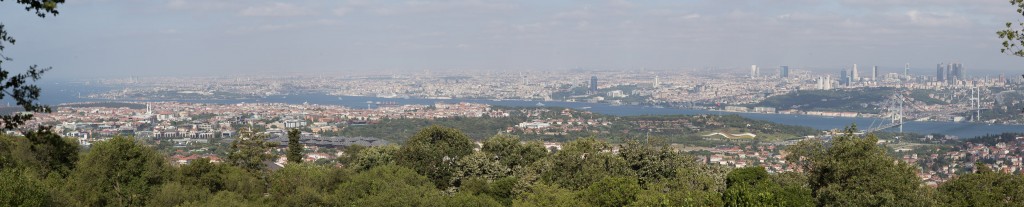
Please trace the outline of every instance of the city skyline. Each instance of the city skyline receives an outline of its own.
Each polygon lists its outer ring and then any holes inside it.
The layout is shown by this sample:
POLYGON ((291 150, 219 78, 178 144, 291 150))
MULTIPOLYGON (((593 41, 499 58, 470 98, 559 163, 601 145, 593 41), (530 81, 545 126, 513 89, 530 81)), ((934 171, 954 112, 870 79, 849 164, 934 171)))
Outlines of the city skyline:
MULTIPOLYGON (((473 0, 436 2, 404 1, 289 1, 227 1, 209 2, 185 0, 122 2, 68 1, 60 15, 41 19, 25 14, 16 6, 0 7, 0 16, 19 44, 8 48, 12 69, 37 64, 56 68, 48 78, 59 79, 111 76, 198 76, 246 74, 400 72, 432 70, 469 70, 492 71, 570 69, 622 70, 646 68, 662 70, 702 70, 711 67, 741 71, 752 64, 774 69, 782 65, 821 72, 835 71, 856 63, 895 70, 907 63, 926 65, 952 61, 965 63, 976 74, 1013 73, 1024 59, 1000 53, 995 31, 1018 17, 1004 0, 962 1, 814 1, 792 0, 773 2, 747 1, 730 2, 700 1, 672 2, 601 1, 585 2, 498 2, 473 0)), ((910 73, 927 74, 923 67, 910 73)))

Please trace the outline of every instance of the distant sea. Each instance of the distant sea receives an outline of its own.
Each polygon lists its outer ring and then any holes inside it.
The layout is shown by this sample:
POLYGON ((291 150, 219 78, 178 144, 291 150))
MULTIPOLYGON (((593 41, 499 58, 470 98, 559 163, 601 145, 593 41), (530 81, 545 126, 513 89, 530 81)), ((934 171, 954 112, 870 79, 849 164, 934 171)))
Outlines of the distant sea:
MULTIPOLYGON (((683 115, 714 114, 719 115, 734 114, 753 119, 770 121, 783 124, 805 126, 823 130, 842 128, 854 123, 862 129, 881 124, 885 120, 865 118, 822 117, 818 116, 773 114, 741 113, 701 110, 666 108, 626 105, 615 106, 601 103, 569 102, 555 102, 512 100, 452 99, 387 98, 352 96, 334 96, 323 94, 302 94, 298 95, 274 96, 258 99, 216 100, 145 100, 149 101, 169 101, 203 103, 231 104, 242 103, 272 103, 338 105, 354 108, 376 108, 378 103, 411 104, 418 104, 429 105, 440 102, 447 103, 469 102, 512 107, 529 107, 538 106, 538 103, 551 107, 563 107, 591 111, 597 113, 620 116, 655 115, 683 115)), ((936 133, 968 138, 990 134, 997 134, 1007 132, 1019 132, 1024 133, 1024 126, 1014 125, 944 122, 906 122, 904 126, 904 131, 922 134, 936 133)), ((54 105, 64 103, 107 101, 118 101, 133 102, 139 100, 119 100, 91 99, 79 97, 79 93, 83 96, 93 93, 104 92, 113 89, 105 86, 95 86, 79 84, 52 84, 39 84, 43 89, 40 100, 44 104, 54 105)), ((896 131, 896 127, 885 131, 896 131)), ((10 102, 9 98, 2 101, 10 102)))

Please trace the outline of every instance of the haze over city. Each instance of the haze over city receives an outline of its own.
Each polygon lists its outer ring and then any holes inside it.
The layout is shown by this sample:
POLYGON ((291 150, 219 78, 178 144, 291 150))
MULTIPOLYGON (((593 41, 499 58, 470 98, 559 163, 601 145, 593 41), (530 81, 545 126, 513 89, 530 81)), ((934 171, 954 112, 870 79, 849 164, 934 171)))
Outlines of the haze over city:
POLYGON ((22 6, 0 6, 0 17, 18 41, 17 46, 8 48, 5 55, 16 58, 11 67, 39 64, 56 68, 47 80, 131 76, 214 76, 238 74, 265 75, 303 73, 332 74, 377 73, 433 70, 494 71, 567 69, 624 70, 647 69, 674 70, 722 68, 741 73, 751 65, 775 66, 786 65, 801 69, 836 71, 854 64, 877 65, 894 73, 910 62, 913 74, 932 74, 935 63, 962 62, 976 75, 1018 72, 1023 59, 999 53, 1000 40, 994 35, 1006 22, 1022 19, 1004 0, 915 0, 881 1, 860 0, 702 1, 497 1, 466 0, 442 1, 205 1, 190 0, 131 1, 76 0, 65 3, 59 16, 42 18, 24 14, 22 6))

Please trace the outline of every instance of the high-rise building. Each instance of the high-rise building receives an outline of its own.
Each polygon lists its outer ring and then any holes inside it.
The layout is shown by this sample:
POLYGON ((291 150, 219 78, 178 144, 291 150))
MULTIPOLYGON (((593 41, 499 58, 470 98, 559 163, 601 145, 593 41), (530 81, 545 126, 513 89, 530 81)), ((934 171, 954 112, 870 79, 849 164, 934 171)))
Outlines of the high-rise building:
POLYGON ((660 85, 660 81, 659 79, 660 77, 656 75, 654 79, 654 81, 652 85, 652 88, 658 88, 660 85))
POLYGON ((829 76, 828 74, 825 78, 824 86, 824 90, 830 90, 834 87, 832 87, 832 82, 830 74, 829 76))
POLYGON ((789 67, 787 66, 781 66, 780 69, 780 77, 783 78, 788 78, 789 76, 789 67))
POLYGON ((951 63, 949 67, 951 68, 950 75, 954 80, 952 81, 961 80, 965 80, 963 65, 959 63, 951 63))
POLYGON ((878 66, 874 66, 872 67, 871 80, 873 81, 877 81, 878 79, 878 66))
POLYGON ((819 76, 816 81, 816 89, 820 90, 824 90, 824 78, 819 76))
POLYGON ((854 64, 853 67, 851 74, 851 78, 853 82, 856 82, 860 80, 859 75, 857 64, 854 64))
POLYGON ((957 80, 954 79, 956 78, 952 76, 953 74, 953 67, 952 69, 953 64, 951 62, 950 64, 946 64, 944 76, 944 80, 948 83, 953 83, 957 80))
POLYGON ((590 82, 590 90, 591 94, 596 94, 597 92, 598 79, 596 76, 592 76, 590 82))
POLYGON ((759 76, 759 67, 758 69, 757 65, 752 65, 751 68, 751 78, 755 78, 759 76))
POLYGON ((906 63, 904 72, 903 76, 907 79, 910 79, 909 72, 910 68, 910 64, 908 63, 906 63))
POLYGON ((941 63, 937 65, 936 70, 936 76, 935 81, 940 82, 946 81, 945 80, 946 71, 942 63, 941 63))
POLYGON ((849 77, 846 69, 844 68, 843 68, 840 73, 840 85, 849 85, 850 79, 850 77, 849 77))

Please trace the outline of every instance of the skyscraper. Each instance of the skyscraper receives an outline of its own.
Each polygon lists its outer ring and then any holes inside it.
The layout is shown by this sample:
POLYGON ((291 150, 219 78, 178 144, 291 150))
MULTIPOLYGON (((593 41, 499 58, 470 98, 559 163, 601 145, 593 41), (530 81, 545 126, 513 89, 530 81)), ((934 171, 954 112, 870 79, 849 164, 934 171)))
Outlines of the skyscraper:
POLYGON ((859 81, 859 76, 857 64, 854 64, 853 67, 851 74, 851 78, 853 82, 855 82, 859 81))
POLYGON ((874 66, 872 67, 871 80, 873 81, 877 81, 878 79, 878 66, 874 66))
POLYGON ((751 68, 751 78, 755 78, 759 76, 759 67, 758 69, 757 65, 752 65, 751 68))
POLYGON ((944 68, 942 63, 941 63, 937 65, 936 70, 936 77, 935 81, 940 82, 946 81, 945 80, 945 78, 946 72, 944 68))
POLYGON ((846 69, 844 68, 843 68, 840 73, 840 85, 848 85, 850 80, 850 77, 849 77, 846 69))
POLYGON ((660 85, 660 81, 659 79, 660 77, 656 75, 654 81, 654 83, 652 85, 653 88, 658 88, 660 85))
POLYGON ((787 66, 781 66, 780 69, 780 77, 783 78, 788 78, 789 76, 789 67, 787 66))
POLYGON ((832 82, 830 74, 825 77, 824 88, 826 90, 830 90, 834 87, 832 87, 832 82))
POLYGON ((591 94, 596 94, 597 92, 597 88, 598 80, 596 76, 592 76, 590 82, 590 90, 591 94))
POLYGON ((950 64, 946 64, 944 76, 945 81, 948 83, 953 83, 956 81, 954 76, 953 75, 953 67, 952 69, 953 64, 951 62, 950 64))
POLYGON ((909 72, 910 68, 910 64, 908 63, 906 63, 904 72, 903 76, 907 79, 910 79, 909 72))

